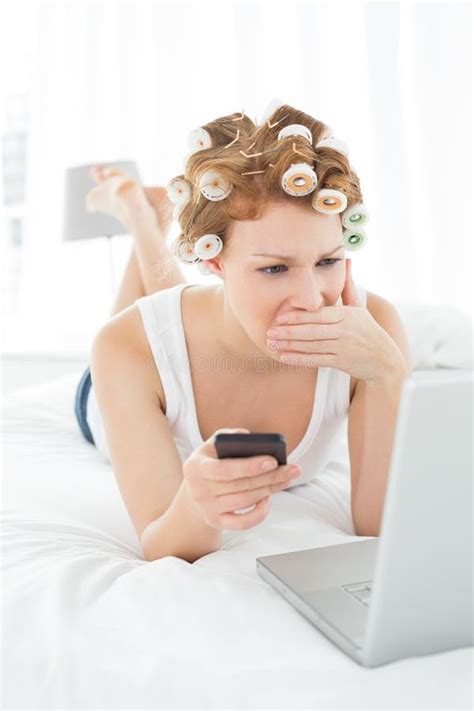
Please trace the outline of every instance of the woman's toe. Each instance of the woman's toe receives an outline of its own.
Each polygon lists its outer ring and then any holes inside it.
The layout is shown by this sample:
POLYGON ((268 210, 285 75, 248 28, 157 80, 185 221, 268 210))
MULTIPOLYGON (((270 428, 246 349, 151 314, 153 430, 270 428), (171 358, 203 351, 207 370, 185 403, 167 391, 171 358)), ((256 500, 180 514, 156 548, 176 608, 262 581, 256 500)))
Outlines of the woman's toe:
POLYGON ((90 171, 90 174, 93 179, 97 181, 97 182, 101 180, 102 172, 102 166, 93 166, 90 171))
POLYGON ((94 179, 98 182, 102 182, 107 179, 113 177, 118 176, 127 178, 130 176, 123 171, 118 169, 107 167, 103 165, 96 165, 91 170, 91 174, 94 179))

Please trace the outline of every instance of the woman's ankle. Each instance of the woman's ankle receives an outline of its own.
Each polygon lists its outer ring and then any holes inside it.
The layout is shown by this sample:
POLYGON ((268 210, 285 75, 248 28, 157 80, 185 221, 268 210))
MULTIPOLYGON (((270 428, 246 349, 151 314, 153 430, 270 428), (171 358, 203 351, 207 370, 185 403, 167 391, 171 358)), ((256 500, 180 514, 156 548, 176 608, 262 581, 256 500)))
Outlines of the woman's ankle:
POLYGON ((133 232, 140 231, 146 229, 159 229, 159 226, 156 213, 154 209, 147 200, 143 188, 140 184, 136 183, 132 186, 123 191, 122 198, 123 223, 133 232))

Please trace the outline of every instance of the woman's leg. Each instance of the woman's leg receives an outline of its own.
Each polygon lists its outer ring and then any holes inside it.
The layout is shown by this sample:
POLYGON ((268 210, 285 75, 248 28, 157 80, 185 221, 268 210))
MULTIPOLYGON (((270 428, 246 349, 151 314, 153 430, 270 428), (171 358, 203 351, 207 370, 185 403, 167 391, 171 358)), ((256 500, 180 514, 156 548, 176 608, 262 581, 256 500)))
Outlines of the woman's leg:
POLYGON ((141 267, 139 261, 139 248, 136 241, 132 248, 110 315, 113 316, 132 304, 139 298, 186 281, 179 268, 174 257, 166 246, 160 248, 156 255, 157 261, 162 254, 162 262, 148 264, 145 260, 145 255, 141 255, 141 267), (148 274, 145 287, 143 274, 148 274))
MULTIPOLYGON (((166 244, 166 234, 171 223, 172 205, 167 197, 167 190, 161 187, 145 188, 132 181, 122 181, 116 180, 124 173, 114 170, 104 170, 98 167, 92 170, 92 175, 99 184, 87 195, 88 209, 96 210, 111 214, 125 224, 133 236, 133 245, 110 315, 117 314, 141 297, 186 281, 176 259, 166 244), (115 175, 115 184, 111 183, 115 175)), ((78 423, 83 435, 90 443, 95 444, 87 419, 87 406, 89 393, 92 386, 90 367, 87 367, 81 377, 75 396, 75 412, 78 423)))
MULTIPOLYGON (((151 199, 156 196, 157 189, 137 190, 128 191, 126 202, 126 223, 133 234, 134 242, 111 313, 111 317, 133 303, 138 298, 187 281, 179 266, 177 261, 165 242, 165 233, 160 226, 160 211, 149 203, 146 198, 151 199)), ((171 220, 161 219, 164 231, 168 228, 171 220)))
POLYGON ((146 295, 136 255, 136 247, 134 243, 127 264, 124 271, 117 295, 114 302, 110 315, 113 316, 135 302, 135 300, 146 295))

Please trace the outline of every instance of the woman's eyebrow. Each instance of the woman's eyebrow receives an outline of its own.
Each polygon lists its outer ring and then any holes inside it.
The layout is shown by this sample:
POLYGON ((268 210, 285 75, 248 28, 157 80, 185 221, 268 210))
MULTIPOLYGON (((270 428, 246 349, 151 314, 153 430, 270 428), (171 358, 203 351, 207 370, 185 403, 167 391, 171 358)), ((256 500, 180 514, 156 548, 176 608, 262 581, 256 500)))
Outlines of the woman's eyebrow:
MULTIPOLYGON (((290 263, 294 263, 296 261, 294 257, 290 255, 286 255, 271 253, 255 253, 250 256, 271 257, 276 258, 283 259, 290 263)), ((325 258, 330 256, 340 249, 346 245, 341 244, 333 250, 325 255, 321 255, 320 259, 321 258, 325 258)))

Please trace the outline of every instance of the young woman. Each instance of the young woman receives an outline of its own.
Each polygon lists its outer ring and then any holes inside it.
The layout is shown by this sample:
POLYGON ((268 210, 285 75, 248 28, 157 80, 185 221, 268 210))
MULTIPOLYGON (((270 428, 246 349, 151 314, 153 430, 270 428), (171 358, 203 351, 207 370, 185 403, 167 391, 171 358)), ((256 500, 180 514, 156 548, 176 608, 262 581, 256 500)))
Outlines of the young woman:
MULTIPOLYGON (((315 479, 329 459, 337 435, 347 426, 351 469, 351 509, 356 535, 379 535, 396 417, 403 381, 411 371, 408 341, 399 316, 391 302, 356 285, 344 249, 352 249, 352 231, 344 227, 343 219, 354 206, 363 207, 359 182, 341 145, 329 137, 326 125, 288 105, 279 105, 260 127, 243 113, 218 118, 193 132, 184 172, 167 186, 182 232, 173 252, 164 243, 173 208, 163 188, 145 190, 120 172, 96 171, 97 186, 89 196, 89 207, 110 212, 127 224, 136 239, 111 318, 94 338, 90 368, 83 375, 76 394, 76 412, 82 432, 109 460, 147 561, 173 554, 191 562, 221 546, 222 529, 247 529, 260 523, 268 514, 271 493, 315 479), (288 465, 280 466, 270 456, 218 460, 213 443, 214 434, 221 431, 280 432, 287 438, 288 465), (221 282, 213 285, 187 284, 174 255, 214 273, 221 282), (234 511, 254 506, 247 514, 234 511)), ((351 230, 363 241, 363 230, 351 230)))

